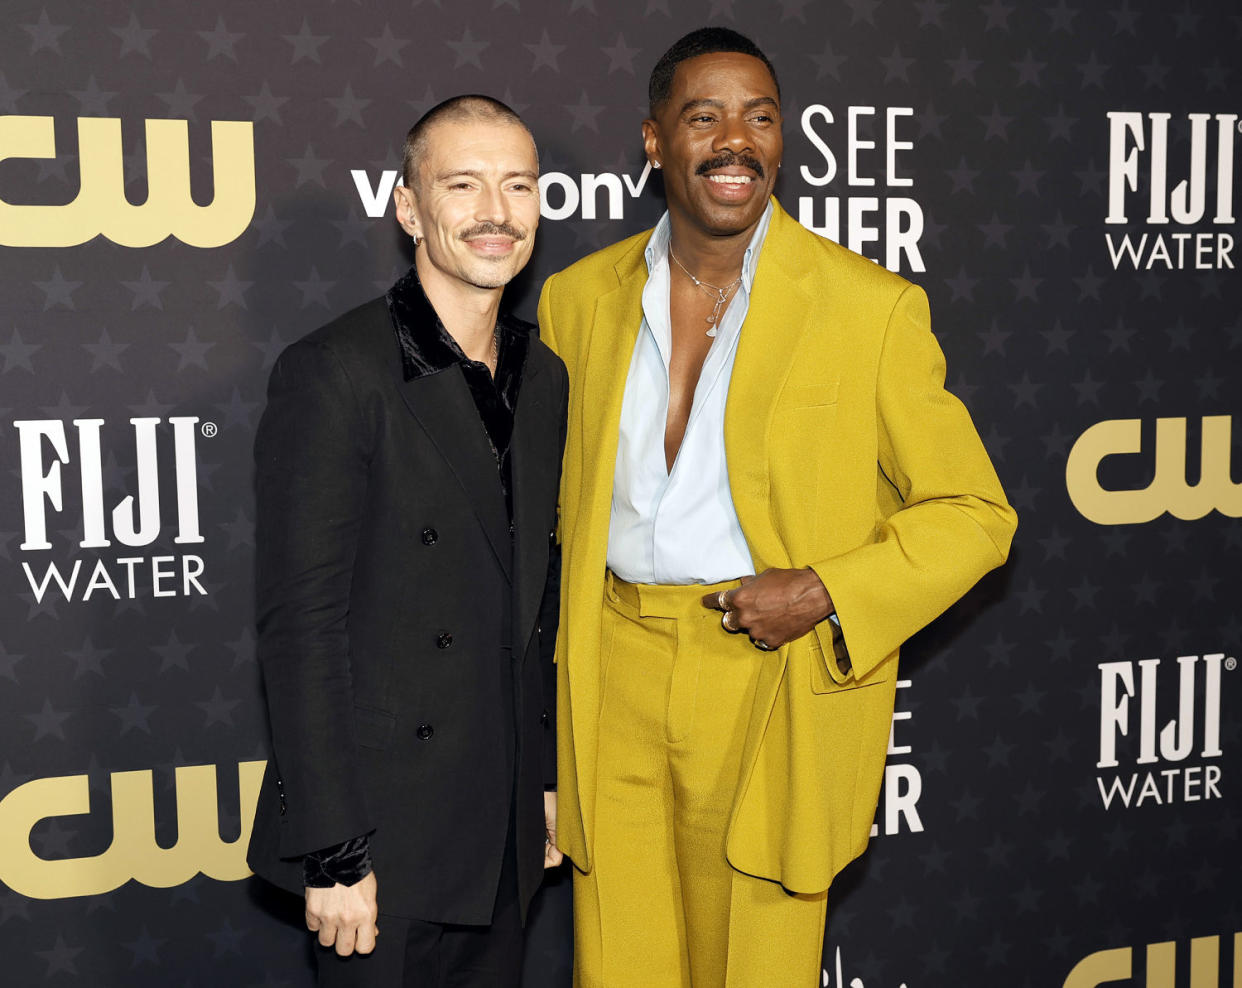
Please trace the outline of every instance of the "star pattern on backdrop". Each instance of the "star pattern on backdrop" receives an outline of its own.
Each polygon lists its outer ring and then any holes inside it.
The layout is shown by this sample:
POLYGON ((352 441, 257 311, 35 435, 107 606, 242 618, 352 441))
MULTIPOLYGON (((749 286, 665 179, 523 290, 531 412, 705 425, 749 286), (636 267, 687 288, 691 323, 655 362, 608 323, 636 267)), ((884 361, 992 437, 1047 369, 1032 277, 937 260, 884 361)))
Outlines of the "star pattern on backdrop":
MULTIPOLYGON (((1160 657, 1159 725, 1176 713, 1177 655, 1239 652, 1228 561, 1242 546, 1242 528, 1217 511, 1190 522, 1165 515, 1145 525, 1093 525, 1074 509, 1065 476, 1077 440, 1096 422, 1140 418, 1147 457, 1157 418, 1186 417, 1193 464, 1203 415, 1231 415, 1242 330, 1236 272, 1114 265, 1103 235, 1147 232, 1149 142, 1137 155, 1139 187, 1125 192, 1131 225, 1104 224, 1117 174, 1110 157, 1108 111, 1151 113, 1171 109, 1167 184, 1188 178, 1188 112, 1228 113, 1242 18, 1221 6, 1113 0, 1100 9, 1070 0, 1040 3, 854 0, 844 3, 647 0, 628 9, 582 0, 551 7, 524 0, 379 5, 333 0, 292 9, 209 9, 189 18, 158 6, 82 8, 34 0, 15 14, 0 74, 0 114, 55 117, 56 156, 4 164, 4 202, 70 203, 82 182, 73 117, 121 118, 124 196, 139 209, 149 182, 143 119, 188 120, 192 200, 202 207, 213 190, 211 121, 253 121, 257 195, 251 224, 230 244, 204 250, 170 239, 144 249, 123 248, 99 236, 77 248, 9 249, 0 337, 0 567, 10 575, 8 616, 0 624, 0 686, 9 694, 0 797, 32 779, 88 775, 92 813, 40 821, 29 837, 35 852, 61 858, 105 849, 111 772, 154 769, 160 846, 176 839, 176 765, 218 764, 221 839, 239 830, 235 763, 268 757, 253 609, 254 518, 250 451, 272 365, 290 342, 390 286, 411 262, 380 176, 399 167, 406 127, 455 91, 495 92, 532 126, 545 172, 638 179, 648 70, 669 42, 690 23, 729 23, 757 37, 782 75, 785 155, 777 194, 793 214, 806 196, 817 219, 837 197, 845 239, 853 200, 876 199, 860 222, 887 240, 885 205, 905 197, 921 208, 921 270, 900 271, 926 289, 951 391, 967 404, 1022 521, 1010 562, 907 647, 893 739, 913 750, 889 759, 919 771, 918 830, 885 831, 885 788, 870 849, 830 894, 827 945, 843 947, 845 982, 925 988, 952 981, 1045 988, 1094 950, 1130 945, 1159 909, 1158 939, 1230 933, 1241 920, 1226 857, 1242 821, 1230 775, 1238 746, 1237 672, 1221 672, 1224 798, 1104 810, 1096 778, 1102 702, 1099 663, 1160 657), (59 420, 67 435, 63 461, 44 440, 42 465, 59 464, 63 504, 46 503, 51 551, 26 551, 20 440, 12 421, 59 420), (114 537, 113 512, 143 508, 132 418, 157 418, 161 531, 152 546, 124 546, 114 537), (202 543, 180 544, 170 415, 196 417, 193 439, 202 543), (102 419, 100 468, 107 547, 83 549, 81 420, 102 419), (199 557, 203 592, 156 599, 149 560, 127 575, 125 557, 199 557), (801 167, 823 176, 827 159, 810 143, 802 114, 816 104, 831 112, 811 121, 837 165, 827 187, 802 181, 801 167), (913 187, 885 186, 887 139, 912 143, 896 151, 896 169, 913 187), (368 216, 350 173, 362 170, 383 215, 368 216), (945 928, 974 930, 969 948, 945 928), (850 186, 851 168, 876 186, 850 186), (886 108, 911 107, 890 125, 886 108), (851 123, 849 107, 875 107, 851 123)), ((110 894, 44 902, 0 889, 0 927, 29 945, 11 960, 20 984, 70 983, 112 971, 117 984, 198 984, 205 975, 242 986, 313 983, 299 962, 304 933, 251 905, 244 885, 199 877, 165 892, 130 883, 110 894)), ((529 318, 544 276, 583 254, 651 225, 660 214, 659 175, 638 196, 622 195, 623 219, 543 219, 532 272, 505 295, 529 318)), ((1209 129, 1206 220, 1188 232, 1237 232, 1213 222, 1217 135, 1209 129)), ((563 931, 531 952, 565 962, 563 931)))

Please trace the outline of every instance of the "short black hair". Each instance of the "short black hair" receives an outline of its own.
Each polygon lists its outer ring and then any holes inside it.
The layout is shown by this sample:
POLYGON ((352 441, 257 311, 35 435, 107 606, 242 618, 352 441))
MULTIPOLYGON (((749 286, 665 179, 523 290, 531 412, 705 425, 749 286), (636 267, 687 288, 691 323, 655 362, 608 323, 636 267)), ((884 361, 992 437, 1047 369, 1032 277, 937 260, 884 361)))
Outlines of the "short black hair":
POLYGON ((432 126, 441 122, 472 120, 490 120, 518 125, 530 134, 530 130, 515 111, 500 100, 481 94, 462 94, 442 101, 424 113, 408 132, 404 143, 402 166, 402 182, 408 188, 412 188, 427 147, 427 134, 432 126))
POLYGON ((681 62, 701 55, 717 53, 740 53, 757 58, 766 66, 776 86, 778 101, 780 97, 780 87, 776 72, 770 61, 760 48, 747 37, 731 29, 722 27, 704 27, 691 32, 674 43, 658 60, 651 73, 648 90, 650 115, 654 116, 657 111, 669 98, 676 69, 681 62))

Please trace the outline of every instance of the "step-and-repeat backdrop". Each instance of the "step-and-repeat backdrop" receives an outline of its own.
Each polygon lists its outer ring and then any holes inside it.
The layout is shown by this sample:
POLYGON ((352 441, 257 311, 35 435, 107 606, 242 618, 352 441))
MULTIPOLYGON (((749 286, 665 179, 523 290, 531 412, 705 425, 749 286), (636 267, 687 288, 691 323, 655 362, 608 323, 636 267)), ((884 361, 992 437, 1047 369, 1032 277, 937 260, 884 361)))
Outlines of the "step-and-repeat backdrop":
MULTIPOLYGON (((541 147, 543 217, 532 267, 509 291, 520 314, 532 318, 541 278, 586 253, 653 224, 663 209, 659 176, 647 171, 639 143, 648 70, 671 41, 702 23, 729 24, 754 37, 776 64, 786 96, 781 201, 803 224, 926 286, 953 389, 969 406, 1022 520, 1012 559, 907 648, 871 849, 832 888, 821 987, 1206 988, 1242 984, 1239 858, 1241 456, 1234 432, 1242 355, 1239 210, 1242 16, 1231 3, 830 0, 413 0, 310 0, 304 3, 4 0, 0 68, 0 982, 7 985, 306 986, 314 980, 298 902, 249 877, 243 856, 268 742, 254 647, 252 440, 271 363, 287 343, 389 286, 412 260, 390 206, 404 131, 431 104, 461 91, 491 92, 520 110, 541 147)), ((562 874, 545 891, 532 927, 526 982, 534 988, 569 984, 569 884, 562 874)))

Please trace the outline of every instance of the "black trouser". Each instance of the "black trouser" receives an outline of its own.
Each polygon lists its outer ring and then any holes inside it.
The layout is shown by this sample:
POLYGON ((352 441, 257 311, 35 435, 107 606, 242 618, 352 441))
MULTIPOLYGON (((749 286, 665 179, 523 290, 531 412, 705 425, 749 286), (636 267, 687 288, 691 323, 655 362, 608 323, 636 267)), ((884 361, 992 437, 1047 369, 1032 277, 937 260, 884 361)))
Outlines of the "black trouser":
MULTIPOLYGON (((379 914, 377 925, 380 931, 373 954, 341 958, 330 948, 316 947, 319 988, 517 988, 520 984, 524 941, 519 909, 512 813, 491 925, 483 926, 444 924, 379 914)), ((379 899, 383 901, 383 876, 377 873, 379 899)))

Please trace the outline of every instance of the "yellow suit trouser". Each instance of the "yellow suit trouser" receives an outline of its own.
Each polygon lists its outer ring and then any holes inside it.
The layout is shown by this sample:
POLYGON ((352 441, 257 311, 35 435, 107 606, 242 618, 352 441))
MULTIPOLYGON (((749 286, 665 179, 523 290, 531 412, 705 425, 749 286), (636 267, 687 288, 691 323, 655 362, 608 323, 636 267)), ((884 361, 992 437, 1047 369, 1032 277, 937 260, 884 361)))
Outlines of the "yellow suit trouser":
POLYGON ((773 658, 754 648, 745 635, 730 635, 721 628, 720 613, 701 606, 702 594, 736 586, 737 582, 708 586, 649 586, 624 583, 610 574, 606 585, 601 656, 602 691, 592 872, 574 875, 575 988, 810 988, 819 984, 827 895, 790 894, 778 883, 738 873, 725 860, 726 827, 739 776, 742 747, 760 664, 773 658))

